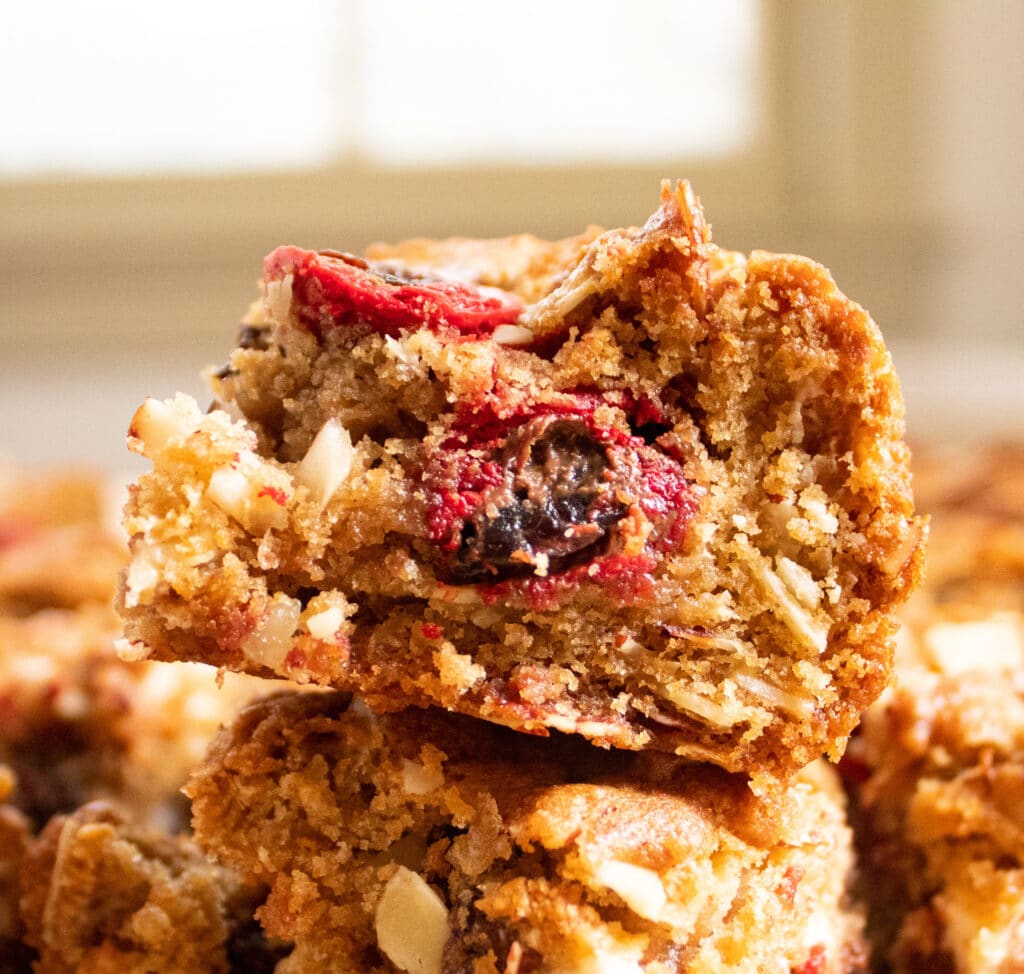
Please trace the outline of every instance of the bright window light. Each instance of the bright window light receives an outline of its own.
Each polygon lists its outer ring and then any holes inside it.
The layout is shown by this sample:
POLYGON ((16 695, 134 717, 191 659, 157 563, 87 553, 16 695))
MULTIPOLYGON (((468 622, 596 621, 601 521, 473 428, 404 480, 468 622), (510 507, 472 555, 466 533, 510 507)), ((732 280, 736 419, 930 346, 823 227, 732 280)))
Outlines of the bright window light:
POLYGON ((629 4, 616 0, 521 0, 514 4, 482 4, 467 0, 390 0, 385 4, 363 4, 360 31, 361 73, 359 131, 363 150, 385 163, 528 162, 623 161, 686 156, 719 156, 742 149, 755 132, 758 84, 758 20, 755 0, 651 0, 629 4))
POLYGON ((246 4, 187 0, 156 4, 127 0, 68 3, 61 0, 36 0, 5 5, 0 32, 0 131, 0 171, 12 174, 48 172, 119 173, 250 169, 322 163, 337 153, 346 127, 331 68, 336 36, 334 5, 328 0, 247 0, 246 4))
POLYGON ((36 0, 7 7, 0 37, 0 131, 0 174, 120 174, 314 167, 348 156, 394 166, 647 160, 728 155, 741 149, 754 136, 759 90, 758 0, 647 0, 642 4, 592 0, 526 0, 502 5, 456 0, 291 0, 248 0, 247 4, 184 0, 166 6, 116 0, 81 4, 36 0))

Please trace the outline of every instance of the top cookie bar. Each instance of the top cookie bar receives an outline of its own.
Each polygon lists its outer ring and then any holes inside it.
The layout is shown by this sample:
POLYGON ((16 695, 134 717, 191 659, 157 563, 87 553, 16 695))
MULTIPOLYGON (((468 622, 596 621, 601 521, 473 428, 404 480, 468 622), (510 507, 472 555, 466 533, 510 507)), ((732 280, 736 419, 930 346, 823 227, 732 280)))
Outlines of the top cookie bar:
POLYGON ((367 258, 282 246, 265 261, 262 299, 251 308, 226 366, 211 375, 216 407, 204 414, 188 397, 145 401, 132 420, 128 445, 154 463, 133 487, 125 515, 132 555, 119 595, 130 654, 161 659, 197 659, 224 667, 356 690, 379 710, 433 704, 532 732, 572 731, 608 747, 665 749, 735 771, 784 777, 824 752, 839 753, 859 714, 884 688, 891 664, 892 608, 908 594, 920 569, 923 527, 912 511, 899 384, 878 329, 864 311, 841 295, 825 268, 805 258, 756 252, 747 257, 718 249, 688 184, 664 185, 660 207, 645 225, 548 243, 526 235, 494 241, 420 240, 370 249, 367 258))

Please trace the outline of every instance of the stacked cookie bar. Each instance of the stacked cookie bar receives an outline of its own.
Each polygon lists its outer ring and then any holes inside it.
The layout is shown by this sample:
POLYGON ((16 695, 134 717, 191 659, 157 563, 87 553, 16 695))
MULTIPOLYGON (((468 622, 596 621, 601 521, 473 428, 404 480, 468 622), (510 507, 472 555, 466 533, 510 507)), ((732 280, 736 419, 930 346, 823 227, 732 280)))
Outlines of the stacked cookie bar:
POLYGON ((271 890, 258 915, 267 933, 295 945, 278 970, 493 972, 766 970, 847 971, 864 962, 860 916, 847 897, 853 855, 840 792, 822 754, 838 760, 863 711, 883 690, 891 673, 895 607, 911 592, 921 568, 923 528, 912 507, 899 385, 878 329, 817 264, 801 257, 720 250, 688 185, 663 185, 660 206, 643 226, 564 239, 416 240, 355 255, 282 246, 266 259, 262 287, 225 366, 210 375, 216 401, 208 411, 186 397, 145 401, 132 420, 129 445, 153 463, 132 488, 125 516, 132 556, 118 595, 129 659, 197 662, 326 689, 287 693, 256 704, 222 735, 190 785, 197 840, 223 862, 271 890))

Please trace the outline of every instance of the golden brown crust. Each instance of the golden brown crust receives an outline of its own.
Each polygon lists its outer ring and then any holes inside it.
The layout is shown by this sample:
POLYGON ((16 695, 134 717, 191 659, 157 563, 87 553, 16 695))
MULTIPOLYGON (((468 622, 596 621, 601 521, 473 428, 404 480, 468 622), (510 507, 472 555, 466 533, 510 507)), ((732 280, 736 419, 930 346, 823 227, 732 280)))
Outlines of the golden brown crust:
POLYGON ((120 602, 136 655, 192 660, 357 691, 378 709, 433 704, 529 731, 571 730, 614 748, 658 748, 766 777, 786 777, 824 752, 838 755, 860 712, 884 687, 891 667, 892 609, 912 588, 920 571, 923 529, 911 503, 899 387, 880 333, 865 311, 841 295, 825 268, 804 258, 756 252, 746 259, 717 250, 690 187, 665 185, 660 207, 645 225, 548 245, 524 236, 501 241, 417 241, 372 253, 396 261, 468 264, 474 281, 508 287, 527 303, 509 332, 456 334, 449 324, 417 328, 339 324, 325 292, 360 262, 286 249, 269 259, 265 299, 213 387, 224 410, 204 415, 185 399, 144 403, 133 420, 129 443, 155 463, 133 489, 126 516, 133 551, 120 602))
POLYGON ((396 951, 418 949, 424 972, 608 970, 682 971, 811 969, 830 972, 853 969, 863 954, 859 915, 847 904, 845 888, 852 862, 841 794, 829 769, 811 768, 782 795, 758 800, 742 780, 710 767, 685 766, 667 755, 599 752, 570 735, 541 740, 438 711, 413 711, 377 717, 339 693, 271 697, 247 709, 218 740, 190 784, 197 838, 220 860, 272 888, 259 916, 268 933, 296 941, 285 971, 395 972, 396 951), (401 916, 413 947, 396 947, 387 939, 393 915, 401 916), (411 931, 438 924, 441 933, 418 941, 411 931))
POLYGON ((488 240, 453 238, 438 240, 417 237, 394 244, 375 243, 366 250, 367 259, 388 263, 395 262, 405 267, 435 270, 440 269, 455 279, 500 288, 518 295, 528 302, 536 302, 560 283, 568 268, 573 267, 580 259, 586 248, 600 231, 594 227, 577 236, 551 242, 526 234, 488 240))

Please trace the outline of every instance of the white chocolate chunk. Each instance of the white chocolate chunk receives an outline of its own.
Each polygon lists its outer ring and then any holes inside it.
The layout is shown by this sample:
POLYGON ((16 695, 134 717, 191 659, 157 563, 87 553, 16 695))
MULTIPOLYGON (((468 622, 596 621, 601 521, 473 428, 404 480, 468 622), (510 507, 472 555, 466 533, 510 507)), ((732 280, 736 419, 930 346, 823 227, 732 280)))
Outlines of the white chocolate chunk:
POLYGON ((385 887, 375 913, 375 928, 379 950, 397 967, 411 974, 441 974, 443 950, 449 935, 448 911, 439 897, 420 875, 400 865, 385 887))
POLYGON ((353 451, 351 437, 343 425, 334 417, 325 422, 294 472, 295 479, 307 487, 314 502, 322 508, 329 502, 339 486, 348 476, 352 468, 353 451))
POLYGON ((344 610, 339 606, 333 606, 309 617, 306 621, 306 625, 310 634, 316 638, 325 641, 335 641, 338 632, 345 620, 344 610))
POLYGON ((162 451, 173 437, 187 435, 190 429, 187 419, 174 409, 172 401, 164 401, 147 397, 134 414, 129 429, 129 449, 151 459, 162 451))

